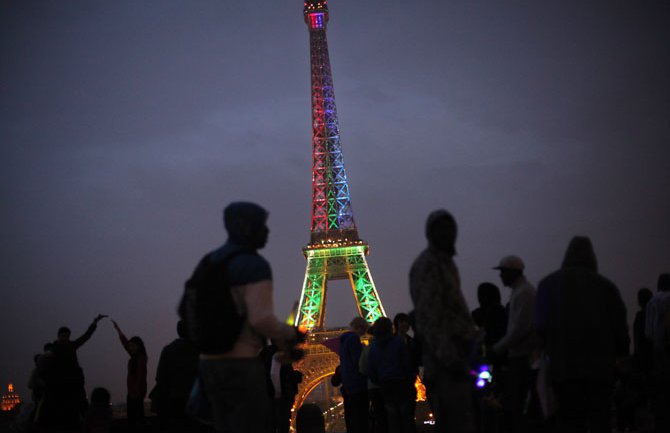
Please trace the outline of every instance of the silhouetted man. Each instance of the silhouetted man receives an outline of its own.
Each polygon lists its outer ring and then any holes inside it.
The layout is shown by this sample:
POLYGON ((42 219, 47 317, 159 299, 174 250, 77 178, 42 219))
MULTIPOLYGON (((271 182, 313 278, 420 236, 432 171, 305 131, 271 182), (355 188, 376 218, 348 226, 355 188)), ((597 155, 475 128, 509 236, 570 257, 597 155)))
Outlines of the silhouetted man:
POLYGON ((156 376, 156 387, 151 391, 152 408, 159 416, 162 427, 177 431, 185 431, 189 425, 185 414, 185 410, 198 370, 199 355, 197 349, 186 337, 184 322, 180 320, 177 324, 177 331, 178 337, 162 349, 158 364, 156 376))
POLYGON ((340 372, 342 384, 341 391, 344 400, 345 422, 348 433, 367 433, 369 420, 369 404, 367 388, 367 377, 360 372, 359 365, 362 349, 361 337, 366 334, 369 324, 361 317, 356 317, 350 323, 350 331, 346 332, 340 336, 339 356, 340 360, 340 372))
POLYGON ((560 432, 571 433, 581 433, 589 430, 593 433, 611 433, 610 422, 610 404, 615 377, 617 360, 628 355, 630 342, 627 327, 626 310, 617 287, 610 281, 598 273, 597 260, 589 237, 576 236, 572 239, 567 249, 561 269, 544 278, 538 286, 536 314, 536 325, 549 359, 551 376, 558 403, 558 427, 560 432))
MULTIPOLYGON (((270 265, 257 251, 265 246, 269 232, 266 222, 268 215, 267 211, 256 204, 247 202, 233 202, 224 209, 224 224, 229 236, 223 246, 205 256, 186 285, 191 287, 202 279, 208 280, 210 271, 218 274, 225 270, 223 281, 212 277, 211 281, 222 286, 214 289, 229 290, 237 316, 241 318, 241 328, 230 350, 212 350, 200 354, 199 374, 204 383, 205 392, 210 402, 216 430, 220 432, 251 433, 266 433, 271 427, 271 406, 267 390, 263 363, 258 356, 268 338, 272 339, 284 353, 293 353, 293 347, 297 340, 297 334, 294 328, 279 321, 273 313, 272 276, 270 265)), ((211 305, 216 310, 222 310, 225 305, 211 305)), ((228 329, 217 329, 216 333, 226 333, 228 329)))
POLYGON ((89 340, 97 328, 97 323, 106 316, 100 314, 92 322, 85 333, 74 340, 70 340, 71 333, 70 329, 64 326, 58 329, 57 338, 51 346, 52 353, 48 366, 43 373, 46 386, 41 414, 42 425, 49 427, 64 428, 77 428, 80 424, 81 419, 87 410, 88 403, 84 387, 85 381, 83 371, 78 362, 77 350, 89 340))
POLYGON ((501 280, 504 286, 509 287, 512 291, 509 302, 508 319, 505 335, 492 348, 494 353, 507 355, 504 378, 503 395, 503 412, 507 432, 512 433, 522 432, 526 430, 525 421, 523 414, 529 391, 533 388, 533 375, 530 367, 531 355, 537 347, 537 337, 533 326, 536 290, 527 280, 524 274, 525 265, 521 258, 511 255, 502 258, 497 266, 492 269, 499 270, 501 280))
POLYGON ((462 433, 474 432, 475 428, 472 397, 473 380, 469 374, 470 369, 469 358, 476 332, 470 313, 460 288, 460 279, 458 269, 453 260, 457 230, 456 222, 450 213, 445 210, 436 210, 429 215, 426 225, 426 236, 428 240, 428 246, 415 260, 410 271, 410 292, 414 306, 414 310, 416 330, 423 348, 424 381, 427 391, 428 398, 435 416, 437 432, 462 433))

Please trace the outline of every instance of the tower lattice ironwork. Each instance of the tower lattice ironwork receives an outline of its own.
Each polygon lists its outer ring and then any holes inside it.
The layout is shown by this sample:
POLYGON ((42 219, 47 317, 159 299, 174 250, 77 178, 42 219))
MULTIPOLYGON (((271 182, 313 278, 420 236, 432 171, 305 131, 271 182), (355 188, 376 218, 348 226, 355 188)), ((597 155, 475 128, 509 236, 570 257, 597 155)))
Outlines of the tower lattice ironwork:
POLYGON ((292 422, 295 426, 295 409, 299 408, 314 389, 334 372, 339 362, 338 355, 320 343, 339 336, 343 329, 325 331, 325 320, 327 288, 329 280, 348 279, 353 291, 359 315, 371 323, 385 314, 366 261, 369 250, 368 244, 361 240, 354 220, 341 146, 326 33, 329 16, 326 0, 306 0, 304 4, 304 19, 308 26, 310 37, 312 129, 313 168, 312 173, 312 206, 310 242, 303 250, 307 265, 302 291, 294 323, 310 332, 305 347, 306 357, 296 366, 304 375, 296 397, 292 422))
POLYGON ((365 256, 369 253, 369 245, 360 239, 353 215, 347 179, 342 152, 326 33, 329 16, 326 0, 306 0, 304 6, 304 17, 309 29, 310 40, 312 128, 313 169, 312 174, 312 210, 310 243, 302 250, 308 262, 295 324, 312 331, 324 331, 327 287, 329 280, 346 279, 350 281, 359 314, 370 323, 386 315, 370 273, 365 256))

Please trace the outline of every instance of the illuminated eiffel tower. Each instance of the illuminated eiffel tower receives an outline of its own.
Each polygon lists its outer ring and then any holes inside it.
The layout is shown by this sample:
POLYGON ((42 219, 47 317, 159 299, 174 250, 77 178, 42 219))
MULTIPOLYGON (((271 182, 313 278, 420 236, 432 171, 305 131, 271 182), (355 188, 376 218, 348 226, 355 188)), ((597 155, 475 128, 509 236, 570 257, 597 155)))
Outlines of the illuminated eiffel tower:
POLYGON ((346 279, 350 281, 359 314, 371 324, 385 314, 369 270, 365 256, 368 252, 368 244, 360 240, 353 216, 348 185, 342 153, 326 34, 326 26, 329 16, 326 0, 306 0, 304 8, 304 15, 310 34, 312 126, 312 148, 313 152, 311 242, 302 250, 308 262, 295 324, 311 331, 324 331, 327 285, 329 280, 346 279))
POLYGON ((340 335, 342 330, 325 331, 326 301, 328 282, 332 280, 345 279, 349 280, 360 316, 370 323, 386 315, 373 282, 365 257, 369 251, 368 244, 360 239, 353 215, 342 153, 326 34, 326 27, 329 17, 326 0, 306 0, 304 4, 304 19, 308 26, 310 37, 312 128, 313 169, 312 174, 312 210, 310 243, 302 250, 308 263, 295 320, 296 325, 310 332, 305 346, 306 357, 297 367, 304 374, 294 407, 299 408, 312 390, 334 372, 339 362, 338 356, 320 343, 340 335))

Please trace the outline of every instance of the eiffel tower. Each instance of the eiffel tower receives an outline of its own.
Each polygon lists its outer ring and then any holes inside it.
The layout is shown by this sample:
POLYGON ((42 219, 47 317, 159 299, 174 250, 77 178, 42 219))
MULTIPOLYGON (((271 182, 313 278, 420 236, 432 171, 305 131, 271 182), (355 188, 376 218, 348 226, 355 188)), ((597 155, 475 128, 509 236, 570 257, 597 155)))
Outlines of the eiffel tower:
POLYGON ((320 343, 340 335, 344 330, 325 330, 326 299, 328 282, 332 280, 345 279, 349 280, 360 316, 370 323, 386 315, 368 268, 366 257, 369 251, 368 244, 360 239, 353 215, 341 146, 326 33, 329 13, 325 0, 306 0, 304 4, 304 18, 310 33, 312 137, 313 166, 312 175, 312 210, 310 243, 302 249, 308 264, 294 324, 309 332, 305 359, 297 367, 304 374, 294 407, 299 408, 313 389, 334 372, 339 362, 338 356, 320 343))
POLYGON ((385 315, 365 258, 369 250, 368 244, 360 240, 353 215, 340 138, 326 34, 326 26, 329 16, 326 0, 306 0, 304 7, 304 15, 310 34, 312 125, 312 148, 313 152, 311 242, 302 250, 308 262, 296 319, 296 324, 310 331, 324 331, 327 285, 329 280, 346 279, 350 281, 359 314, 370 323, 385 315))

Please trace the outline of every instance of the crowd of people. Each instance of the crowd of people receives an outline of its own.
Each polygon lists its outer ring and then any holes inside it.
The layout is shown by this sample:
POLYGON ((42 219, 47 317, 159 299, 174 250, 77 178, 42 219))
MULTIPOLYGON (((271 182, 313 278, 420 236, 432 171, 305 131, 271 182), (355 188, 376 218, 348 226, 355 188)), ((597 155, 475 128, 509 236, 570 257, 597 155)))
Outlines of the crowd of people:
MULTIPOLYGON (((427 248, 413 262, 408 279, 413 311, 377 319, 372 325, 359 316, 350 321, 350 330, 339 337, 339 365, 331 381, 342 393, 347 433, 415 433, 416 376, 424 383, 437 432, 460 433, 577 432, 611 432, 615 423, 619 431, 670 432, 670 273, 659 276, 657 294, 642 288, 638 294, 640 310, 634 318, 632 357, 625 307, 617 287, 599 272, 591 239, 579 235, 570 241, 561 267, 534 286, 525 276, 525 262, 515 254, 503 257, 496 266, 502 285, 512 290, 505 308, 499 287, 487 281, 477 287, 478 308, 471 312, 462 293, 458 268, 453 259, 456 254, 457 223, 449 212, 438 210, 429 215, 426 225, 427 248)), ((293 403, 302 377, 292 365, 304 355, 300 347, 305 334, 277 319, 273 311, 271 265, 257 252, 268 242, 267 211, 254 203, 234 202, 224 209, 224 224, 229 236, 221 247, 205 255, 188 281, 179 310, 178 337, 160 353, 155 385, 148 396, 158 420, 157 431, 176 432, 204 431, 263 433, 288 433, 293 403)), ((43 353, 35 356, 35 367, 28 383, 33 395, 22 426, 26 432, 112 432, 112 417, 109 391, 96 387, 87 401, 83 371, 77 359, 77 350, 89 340, 105 315, 98 315, 81 337, 71 341, 68 327, 59 328, 56 341, 45 344, 43 353)), ((147 352, 140 336, 127 337, 114 320, 110 320, 128 357, 125 429, 145 432, 144 400, 147 396, 147 352)), ((325 426, 319 407, 305 405, 297 415, 298 433, 322 432, 325 426)))

